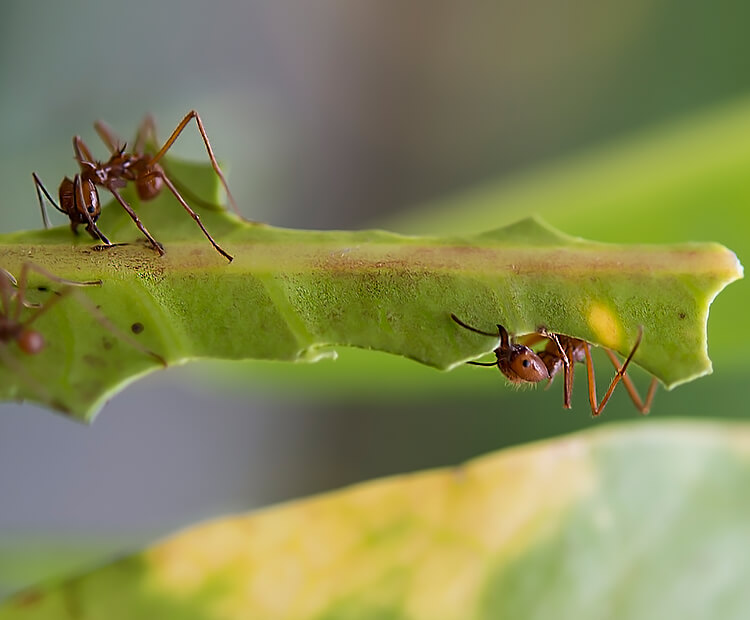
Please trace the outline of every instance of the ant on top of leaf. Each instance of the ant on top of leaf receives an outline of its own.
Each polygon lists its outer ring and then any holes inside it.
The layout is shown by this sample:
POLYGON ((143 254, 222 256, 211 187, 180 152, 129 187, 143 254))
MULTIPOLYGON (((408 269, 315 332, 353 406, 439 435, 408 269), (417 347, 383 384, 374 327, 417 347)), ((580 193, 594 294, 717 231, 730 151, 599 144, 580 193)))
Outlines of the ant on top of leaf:
POLYGON ((44 203, 43 196, 58 210, 69 217, 72 231, 77 232, 78 225, 84 225, 87 232, 106 247, 113 245, 97 226, 97 221, 101 213, 101 207, 97 186, 106 188, 127 213, 141 232, 160 255, 164 255, 164 248, 150 233, 132 208, 118 191, 129 182, 134 182, 139 199, 145 201, 155 198, 165 186, 174 196, 196 223, 215 249, 230 262, 234 259, 213 238, 202 223, 199 215, 189 206, 160 162, 190 121, 195 120, 213 168, 221 181, 233 210, 242 217, 212 150, 202 120, 196 111, 192 110, 181 121, 164 144, 154 153, 150 153, 151 145, 157 144, 154 120, 149 115, 142 123, 137 132, 132 151, 127 151, 125 144, 120 142, 108 126, 99 121, 94 124, 97 133, 110 151, 109 159, 102 162, 94 159, 88 147, 80 136, 75 136, 73 140, 74 156, 81 170, 72 179, 65 177, 60 184, 58 192, 59 204, 55 202, 36 173, 32 173, 45 226, 49 228, 49 221, 44 203))

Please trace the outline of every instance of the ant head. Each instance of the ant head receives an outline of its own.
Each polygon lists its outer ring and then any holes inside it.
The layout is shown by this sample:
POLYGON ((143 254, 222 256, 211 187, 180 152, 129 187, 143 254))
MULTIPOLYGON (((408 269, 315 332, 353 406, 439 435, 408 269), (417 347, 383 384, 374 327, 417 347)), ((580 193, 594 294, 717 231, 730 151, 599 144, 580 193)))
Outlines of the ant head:
POLYGON ((25 354, 33 355, 42 351, 45 346, 45 342, 43 336, 37 331, 29 329, 25 329, 18 335, 17 342, 19 347, 25 354))
POLYGON ((523 345, 513 345, 511 353, 509 357, 509 368, 517 377, 519 381, 536 383, 549 378, 549 374, 545 365, 539 356, 531 349, 523 345))

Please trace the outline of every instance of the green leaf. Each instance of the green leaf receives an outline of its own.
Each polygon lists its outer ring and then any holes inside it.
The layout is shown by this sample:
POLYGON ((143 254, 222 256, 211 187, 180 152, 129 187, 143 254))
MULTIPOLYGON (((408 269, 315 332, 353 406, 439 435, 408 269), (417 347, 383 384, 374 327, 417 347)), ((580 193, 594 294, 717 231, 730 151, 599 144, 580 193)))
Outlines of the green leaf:
MULTIPOLYGON (((490 228, 504 226, 531 213, 566 231, 606 242, 662 243, 705 240, 719 241, 731 248, 742 259, 750 254, 750 184, 747 180, 750 167, 750 100, 746 98, 652 128, 517 173, 403 213, 386 223, 389 229, 404 233, 470 235, 490 228)), ((438 393, 464 397, 469 393, 495 399, 505 397, 493 373, 470 369, 452 376, 449 382, 416 366, 394 363, 386 358, 357 351, 345 351, 340 362, 288 368, 256 361, 233 365, 217 363, 191 372, 191 379, 212 386, 216 384, 253 393, 264 389, 273 392, 290 382, 305 384, 307 395, 339 396, 343 388, 350 393, 369 392, 370 398, 391 399, 395 390, 372 389, 373 385, 401 386, 398 396, 428 398, 438 393)), ((744 403, 743 383, 750 333, 743 328, 750 303, 750 287, 745 283, 727 290, 713 309, 709 330, 711 359, 724 378, 731 375, 737 388, 712 394, 715 400, 731 397, 738 407, 725 407, 720 415, 730 415, 744 403)), ((657 400, 660 414, 685 397, 684 393, 657 400)), ((702 398, 709 397, 710 385, 702 385, 702 398)), ((684 412, 685 401, 674 406, 675 413, 684 412)), ((538 403, 540 396, 528 397, 538 403)), ((608 405, 608 413, 618 406, 608 405)))
MULTIPOLYGON (((531 333, 541 326, 628 354, 641 325, 645 336, 634 360, 670 387, 710 372, 705 329, 710 302, 725 285, 742 275, 736 256, 716 243, 649 246, 606 245, 568 237, 530 218, 498 230, 462 237, 408 237, 380 231, 344 232, 295 231, 244 222, 220 210, 202 210, 205 226, 236 259, 228 265, 174 200, 167 196, 136 207, 148 228, 168 249, 162 258, 140 240, 139 232, 118 205, 106 207, 99 223, 112 240, 130 244, 96 252, 89 239, 72 237, 68 227, 0 236, 0 265, 16 275, 27 260, 61 277, 78 281, 101 279, 103 286, 81 288, 33 324, 45 335, 49 347, 35 356, 24 355, 12 342, 2 358, 7 370, 0 378, 0 398, 30 399, 89 420, 107 398, 136 377, 160 367, 158 360, 133 344, 133 340, 174 365, 200 358, 311 361, 332 353, 330 346, 353 346, 399 354, 439 369, 449 369, 494 349, 497 340, 465 331, 450 320, 451 312, 481 329, 494 331, 498 322, 515 334, 531 333), (106 329, 82 298, 92 301, 119 331, 106 329), (124 337, 135 324, 141 328, 136 336, 124 337)), ((29 298, 43 305, 51 293, 32 289, 55 285, 34 273, 29 298)), ((205 181, 200 188, 207 200, 215 200, 216 183, 205 181)), ((191 167, 191 184, 210 172, 210 167, 191 167)))
MULTIPOLYGON (((526 213, 536 214, 555 226, 603 241, 663 243, 690 240, 713 240, 728 245, 742 259, 750 254, 750 185, 747 181, 750 164, 750 99, 744 97, 728 104, 717 105, 709 110, 638 132, 621 139, 436 202, 423 209, 415 209, 389 223, 389 227, 400 232, 471 234, 488 227, 504 226, 526 213)), ((712 358, 722 360, 727 368, 740 368, 750 345, 750 336, 743 328, 750 299, 750 286, 733 287, 721 304, 721 318, 711 323, 712 358)))
POLYGON ((223 518, 193 527, 144 552, 65 583, 40 587, 10 600, 0 610, 0 620, 103 618, 224 619, 243 618, 324 620, 374 618, 454 620, 510 618, 576 620, 667 618, 741 620, 750 608, 749 514, 750 508, 750 423, 647 423, 617 425, 498 452, 455 468, 393 477, 245 516, 223 518))

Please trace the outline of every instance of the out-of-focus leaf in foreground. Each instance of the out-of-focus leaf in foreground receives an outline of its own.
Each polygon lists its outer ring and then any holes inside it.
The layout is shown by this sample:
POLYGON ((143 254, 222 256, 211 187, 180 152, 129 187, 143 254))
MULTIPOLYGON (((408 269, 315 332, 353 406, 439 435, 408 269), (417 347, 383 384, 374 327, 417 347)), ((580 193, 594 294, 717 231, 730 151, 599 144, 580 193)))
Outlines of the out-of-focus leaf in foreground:
MULTIPOLYGON (((645 336, 634 360, 670 387, 710 372, 706 334, 707 310, 716 293, 742 273, 734 253, 712 243, 663 246, 607 245, 570 237, 529 219, 495 231, 462 237, 409 237, 381 231, 327 232, 286 230, 243 222, 221 210, 202 210, 205 225, 235 258, 230 264, 217 254, 175 201, 166 195, 138 209, 154 236, 165 244, 168 253, 161 258, 139 240, 140 234, 119 205, 105 208, 99 224, 114 240, 131 244, 93 252, 90 239, 73 238, 68 227, 0 236, 0 266, 15 274, 27 260, 58 276, 74 280, 103 280, 103 285, 78 290, 79 304, 72 295, 34 324, 47 337, 48 347, 36 356, 23 355, 14 345, 3 351, 0 398, 35 400, 84 419, 91 419, 105 400, 139 375, 160 367, 158 361, 96 322, 79 299, 86 295, 121 332, 134 331, 141 344, 174 365, 198 358, 310 361, 330 353, 330 346, 346 345, 398 354, 440 369, 449 369, 496 347, 496 340, 463 330, 450 320, 451 312, 487 331, 499 323, 516 335, 535 331, 540 324, 555 332, 573 335, 627 354, 641 325, 645 336)), ((216 184, 208 166, 196 166, 204 195, 216 194, 216 184)), ((50 297, 49 291, 31 290, 31 301, 42 304, 50 297)), ((30 286, 49 288, 51 283, 35 273, 30 286)))
POLYGON ((750 563, 746 560, 750 541, 750 428, 749 424, 673 422, 610 427, 503 451, 471 461, 462 467, 394 477, 249 515, 221 519, 191 528, 144 552, 65 583, 36 589, 11 599, 0 610, 0 620, 104 618, 223 619, 350 619, 355 618, 449 620, 528 618, 641 620, 667 618, 741 620, 750 608, 750 563))

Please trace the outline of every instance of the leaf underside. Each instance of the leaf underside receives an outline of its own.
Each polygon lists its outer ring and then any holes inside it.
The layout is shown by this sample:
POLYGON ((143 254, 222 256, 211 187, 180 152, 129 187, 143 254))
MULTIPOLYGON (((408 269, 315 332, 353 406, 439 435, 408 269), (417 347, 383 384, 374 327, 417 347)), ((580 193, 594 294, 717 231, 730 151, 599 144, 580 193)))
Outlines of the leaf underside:
POLYGON ((739 620, 746 617, 750 602, 749 526, 750 428, 747 423, 654 423, 609 427, 490 454, 459 467, 390 478, 252 514, 219 519, 191 528, 139 554, 58 585, 42 586, 0 605, 0 620, 97 618, 232 619, 244 618, 326 620, 353 618, 455 620, 510 618, 549 618, 582 620, 663 618, 739 620))
MULTIPOLYGON (((83 420, 90 420, 106 400, 132 380, 162 366, 144 347, 174 365, 201 358, 311 361, 332 354, 335 346, 351 346, 394 353, 445 371, 494 349, 497 340, 465 331, 450 320, 450 313, 483 330, 494 332, 498 323, 514 334, 530 333, 542 326, 554 332, 576 336, 627 355, 642 325, 644 336, 634 360, 669 388, 708 373, 706 325, 710 302, 726 284, 742 276, 735 254, 718 244, 626 245, 601 244, 566 236, 531 218, 484 234, 459 237, 409 237, 381 231, 327 232, 280 229, 242 221, 221 209, 196 209, 213 237, 236 258, 230 265, 212 247, 175 200, 166 194, 144 205, 127 195, 143 222, 168 251, 162 258, 145 243, 130 219, 117 204, 105 207, 98 224, 114 242, 127 244, 100 251, 87 236, 74 237, 68 227, 0 235, 0 266, 17 275, 27 260, 61 277, 78 281, 102 279, 102 286, 80 288, 33 324, 45 337, 48 346, 36 356, 24 355, 13 342, 1 348, 0 398, 37 401, 83 420), (105 328, 80 297, 86 296, 117 329, 105 328)), ((169 167, 206 200, 217 203, 218 186, 210 167, 171 162, 169 167)), ((29 301, 44 304, 53 293, 37 287, 60 290, 61 286, 32 273, 28 293, 29 301)), ((36 311, 24 308, 22 319, 36 311)))

